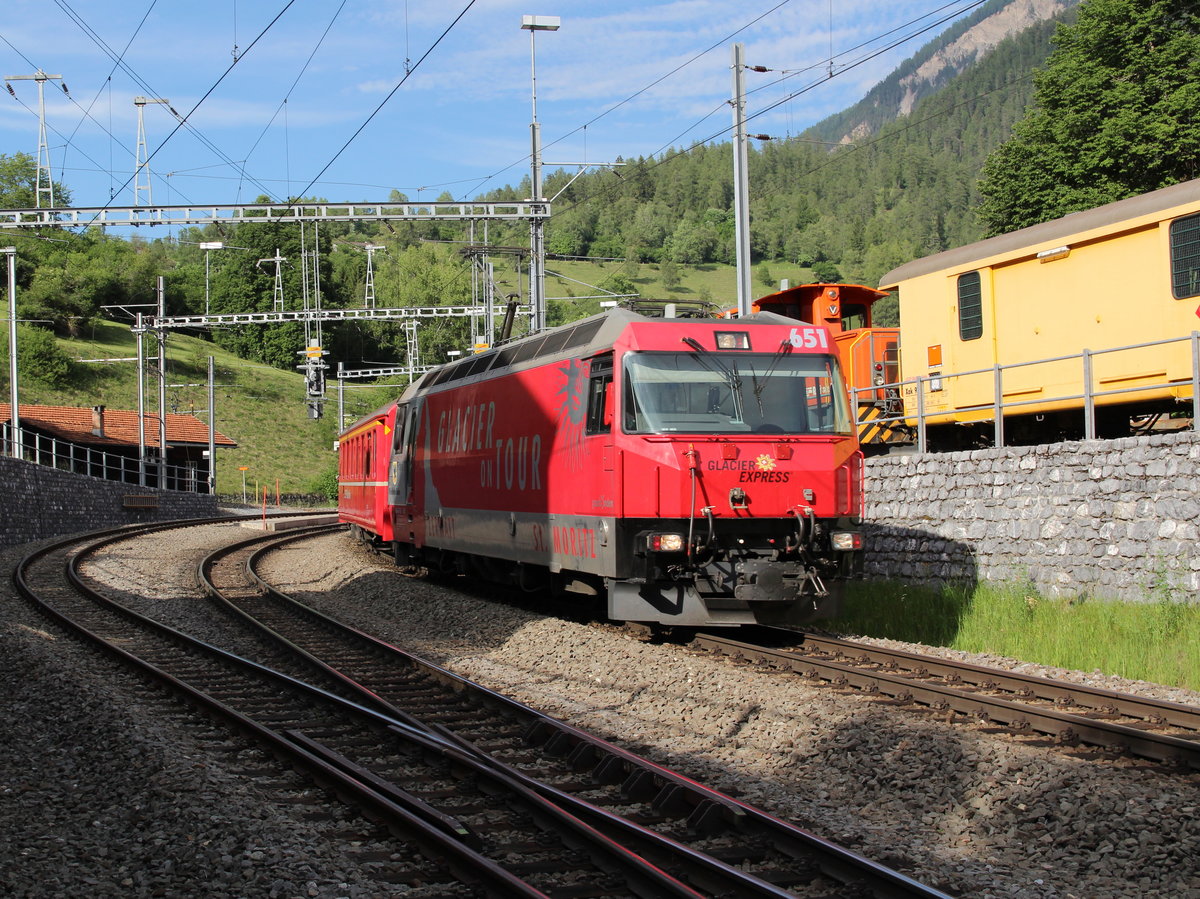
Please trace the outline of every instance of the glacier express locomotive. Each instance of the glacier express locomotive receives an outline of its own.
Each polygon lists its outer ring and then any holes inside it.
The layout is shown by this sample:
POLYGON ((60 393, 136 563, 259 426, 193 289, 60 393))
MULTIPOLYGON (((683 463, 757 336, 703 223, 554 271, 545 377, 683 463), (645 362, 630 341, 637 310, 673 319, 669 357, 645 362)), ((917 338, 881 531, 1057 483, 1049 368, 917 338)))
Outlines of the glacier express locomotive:
POLYGON ((860 570, 863 466, 853 417, 830 332, 767 312, 731 321, 651 318, 616 308, 598 316, 526 337, 428 372, 388 406, 360 420, 340 435, 339 516, 360 536, 391 552, 400 566, 466 574, 531 590, 605 596, 610 619, 685 626, 796 622, 834 615, 841 586, 860 570))

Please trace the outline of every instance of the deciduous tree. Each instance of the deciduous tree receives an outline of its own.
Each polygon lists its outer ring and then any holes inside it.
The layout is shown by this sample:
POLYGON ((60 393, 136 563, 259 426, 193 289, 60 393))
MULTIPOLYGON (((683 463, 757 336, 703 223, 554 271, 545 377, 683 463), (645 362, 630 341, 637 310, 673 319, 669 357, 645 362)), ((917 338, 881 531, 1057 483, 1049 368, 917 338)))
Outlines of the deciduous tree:
MULTIPOLYGON (((35 208, 37 204, 37 163, 33 156, 20 151, 10 156, 0 153, 0 208, 12 209, 35 208)), ((70 206, 72 201, 70 193, 66 187, 57 182, 53 182, 54 201, 56 206, 70 206)))

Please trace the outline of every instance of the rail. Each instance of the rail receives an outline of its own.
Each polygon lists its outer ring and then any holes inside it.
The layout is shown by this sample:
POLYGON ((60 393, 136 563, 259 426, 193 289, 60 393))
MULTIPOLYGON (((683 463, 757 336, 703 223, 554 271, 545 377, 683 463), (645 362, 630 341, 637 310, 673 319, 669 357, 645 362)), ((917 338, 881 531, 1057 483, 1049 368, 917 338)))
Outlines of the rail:
POLYGON ((185 465, 161 464, 157 457, 148 457, 145 464, 145 483, 141 482, 139 460, 134 456, 107 452, 88 446, 73 443, 38 433, 27 428, 21 428, 20 446, 16 446, 11 423, 0 424, 0 454, 7 457, 18 456, 26 461, 60 470, 133 485, 195 493, 209 493, 207 473, 201 461, 185 465))
POLYGON ((1024 407, 1080 402, 1085 439, 1095 439, 1097 432, 1097 401, 1108 397, 1190 387, 1192 429, 1200 432, 1200 330, 1186 336, 1098 350, 1084 349, 1079 353, 962 371, 929 375, 853 389, 856 406, 860 398, 886 390, 907 398, 902 412, 873 419, 872 425, 910 426, 915 432, 917 452, 928 453, 928 427, 931 420, 942 419, 951 414, 990 413, 993 429, 993 446, 1005 447, 1004 416, 1014 414, 1024 407), (1104 379, 1097 379, 1094 363, 1097 357, 1167 346, 1190 342, 1191 366, 1190 382, 1167 378, 1148 382, 1139 377, 1138 385, 1116 388, 1103 388, 1104 379), (1040 395, 1033 399, 1005 399, 1004 374, 1015 370, 1075 361, 1080 363, 1079 391, 1055 395, 1040 395), (927 385, 937 384, 934 390, 943 389, 963 379, 991 374, 992 380, 992 397, 990 401, 931 411, 926 408, 927 385))

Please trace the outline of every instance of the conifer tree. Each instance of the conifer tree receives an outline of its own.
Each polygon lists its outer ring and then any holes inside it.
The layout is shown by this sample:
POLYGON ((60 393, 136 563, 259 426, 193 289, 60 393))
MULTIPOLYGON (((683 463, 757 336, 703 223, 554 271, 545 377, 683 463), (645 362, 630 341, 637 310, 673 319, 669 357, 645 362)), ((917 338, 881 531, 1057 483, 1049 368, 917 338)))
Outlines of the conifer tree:
POLYGON ((979 188, 984 197, 979 213, 989 235, 1003 233, 1200 176, 1200 7, 1195 0, 1085 0, 1074 24, 1060 26, 1055 38, 1056 47, 1036 81, 1035 105, 1016 126, 1012 137, 987 158, 979 188))

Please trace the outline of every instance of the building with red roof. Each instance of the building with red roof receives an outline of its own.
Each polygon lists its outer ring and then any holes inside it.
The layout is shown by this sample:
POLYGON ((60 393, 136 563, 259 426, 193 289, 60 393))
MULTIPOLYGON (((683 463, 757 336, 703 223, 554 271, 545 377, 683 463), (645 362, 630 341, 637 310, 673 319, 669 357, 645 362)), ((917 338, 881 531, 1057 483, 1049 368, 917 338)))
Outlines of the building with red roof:
MULTIPOLYGON (((28 460, 108 479, 140 483, 138 412, 130 410, 108 410, 104 406, 86 407, 44 406, 20 404, 19 424, 22 434, 22 456, 28 460)), ((191 415, 166 413, 166 472, 159 473, 159 420, 156 414, 144 414, 144 442, 147 457, 145 486, 161 486, 168 489, 208 492, 210 461, 208 457, 209 429, 207 424, 191 415)), ((11 403, 0 403, 0 437, 5 455, 11 455, 12 433, 11 403)), ((214 447, 235 448, 237 443, 219 432, 214 432, 214 447)))

